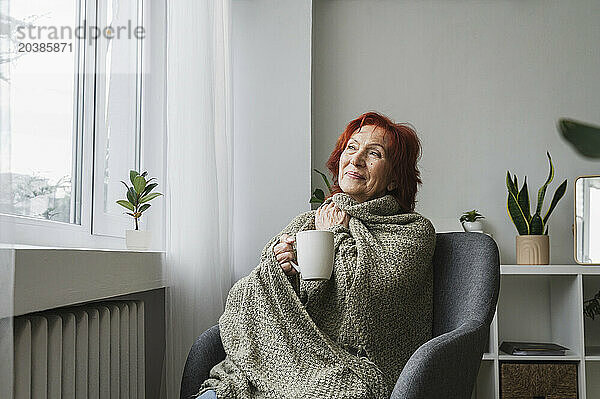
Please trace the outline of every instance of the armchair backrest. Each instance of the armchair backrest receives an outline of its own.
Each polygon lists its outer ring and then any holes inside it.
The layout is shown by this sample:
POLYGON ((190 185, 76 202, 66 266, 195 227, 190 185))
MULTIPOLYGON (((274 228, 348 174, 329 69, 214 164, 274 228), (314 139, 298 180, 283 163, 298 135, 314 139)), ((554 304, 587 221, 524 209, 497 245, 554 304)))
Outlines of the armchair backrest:
POLYGON ((498 247, 492 238, 482 233, 474 233, 452 232, 452 233, 436 233, 436 247, 433 262, 434 286, 433 327, 433 337, 437 336, 456 328, 468 320, 477 320, 489 326, 493 318, 498 298, 500 279, 500 264, 498 247))

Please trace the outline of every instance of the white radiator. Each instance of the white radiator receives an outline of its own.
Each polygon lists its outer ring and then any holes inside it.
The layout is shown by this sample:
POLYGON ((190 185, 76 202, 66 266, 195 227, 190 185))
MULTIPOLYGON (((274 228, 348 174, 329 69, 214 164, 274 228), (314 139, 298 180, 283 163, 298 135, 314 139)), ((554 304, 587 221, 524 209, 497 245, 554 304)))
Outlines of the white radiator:
POLYGON ((14 329, 14 398, 56 399, 145 398, 144 313, 144 301, 97 302, 89 305, 33 314, 15 318, 14 329))

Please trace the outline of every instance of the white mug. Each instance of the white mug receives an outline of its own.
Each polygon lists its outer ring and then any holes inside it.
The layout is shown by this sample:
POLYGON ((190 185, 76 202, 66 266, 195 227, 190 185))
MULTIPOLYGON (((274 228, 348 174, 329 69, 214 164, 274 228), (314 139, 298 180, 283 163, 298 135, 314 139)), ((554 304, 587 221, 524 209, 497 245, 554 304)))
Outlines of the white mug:
POLYGON ((328 280, 331 276, 333 268, 334 258, 334 235, 332 231, 310 230, 301 231, 296 234, 296 251, 298 265, 294 261, 290 262, 295 269, 300 273, 303 280, 328 280))

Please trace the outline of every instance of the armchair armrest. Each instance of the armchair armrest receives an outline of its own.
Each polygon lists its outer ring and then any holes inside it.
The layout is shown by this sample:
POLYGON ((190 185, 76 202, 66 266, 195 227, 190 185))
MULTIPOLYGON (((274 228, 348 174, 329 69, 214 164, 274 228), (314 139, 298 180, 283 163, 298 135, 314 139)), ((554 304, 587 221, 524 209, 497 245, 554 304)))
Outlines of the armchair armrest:
POLYGON ((195 342, 192 346, 187 358, 182 378, 180 393, 180 399, 189 399, 195 397, 199 390, 200 386, 205 380, 209 378, 209 371, 218 363, 225 359, 225 353, 220 336, 219 326, 215 325, 207 330, 197 338, 195 342))
POLYGON ((419 347, 413 354, 403 369, 392 393, 391 399, 421 399, 438 398, 469 399, 477 376, 485 345, 489 335, 489 326, 475 320, 469 320, 457 328, 432 339, 419 347))

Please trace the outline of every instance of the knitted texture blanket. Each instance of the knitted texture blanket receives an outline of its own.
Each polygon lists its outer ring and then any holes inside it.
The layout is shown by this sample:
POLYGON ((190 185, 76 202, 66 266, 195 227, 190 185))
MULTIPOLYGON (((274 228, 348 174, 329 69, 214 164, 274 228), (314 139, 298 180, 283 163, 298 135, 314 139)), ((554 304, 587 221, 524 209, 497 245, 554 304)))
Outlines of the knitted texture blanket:
POLYGON ((209 378, 202 384, 200 393, 213 388, 218 398, 245 399, 251 398, 292 399, 304 398, 357 399, 389 398, 400 372, 414 351, 431 337, 432 317, 432 261, 435 245, 435 232, 431 222, 416 212, 402 213, 397 201, 390 195, 360 203, 344 193, 339 193, 326 200, 325 205, 332 201, 351 216, 348 229, 340 225, 330 228, 334 233, 335 253, 334 268, 331 279, 323 281, 307 281, 285 275, 275 257, 273 248, 282 233, 293 235, 299 231, 315 229, 315 210, 300 214, 264 247, 259 265, 247 276, 235 283, 229 293, 224 313, 219 320, 221 338, 226 354, 226 359, 213 367, 209 378))

